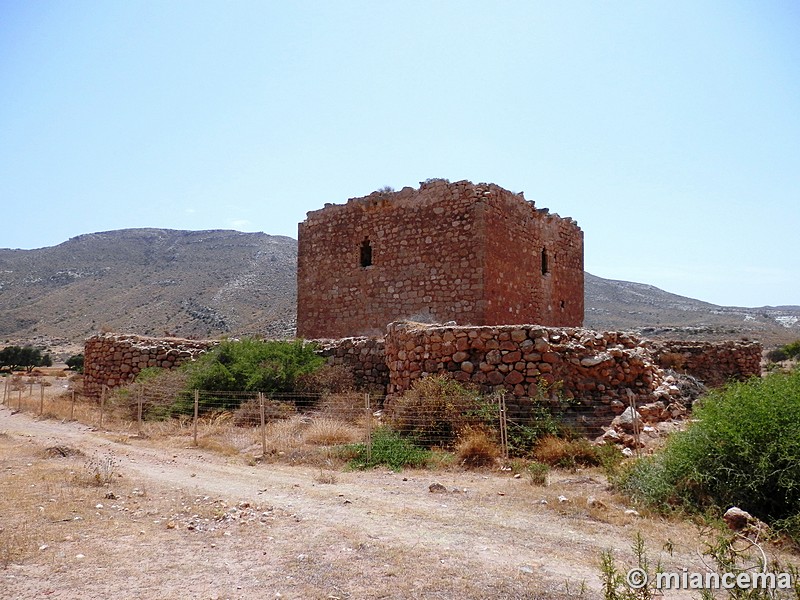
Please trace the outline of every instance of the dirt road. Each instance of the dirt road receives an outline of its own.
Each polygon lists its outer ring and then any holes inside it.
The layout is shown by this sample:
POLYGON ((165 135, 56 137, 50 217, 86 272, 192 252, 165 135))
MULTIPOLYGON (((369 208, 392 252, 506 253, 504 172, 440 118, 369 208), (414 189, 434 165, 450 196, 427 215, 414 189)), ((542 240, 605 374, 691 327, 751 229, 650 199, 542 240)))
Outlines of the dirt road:
MULTIPOLYGON (((543 598, 576 597, 582 584, 589 587, 582 597, 597 597, 600 584, 597 563, 601 550, 616 547, 622 560, 629 560, 631 539, 641 530, 657 551, 666 540, 664 527, 624 513, 625 506, 607 492, 600 474, 561 473, 555 486, 540 489, 504 473, 404 471, 335 472, 276 464, 254 464, 189 447, 184 439, 170 445, 94 430, 76 423, 41 420, 0 407, 0 492, 3 496, 0 528, 31 550, 0 571, 0 598, 195 598, 199 599, 244 598, 543 598), (85 474, 100 471, 112 481, 106 486, 87 485, 85 474), (587 509, 587 495, 597 496, 606 507, 587 509), (437 481, 449 491, 432 494, 428 486, 437 481), (68 450, 68 457, 44 449, 54 447, 68 450)), ((691 540, 684 546, 678 542, 673 560, 683 567, 694 561, 693 531, 687 524, 670 524, 671 540, 691 540)))

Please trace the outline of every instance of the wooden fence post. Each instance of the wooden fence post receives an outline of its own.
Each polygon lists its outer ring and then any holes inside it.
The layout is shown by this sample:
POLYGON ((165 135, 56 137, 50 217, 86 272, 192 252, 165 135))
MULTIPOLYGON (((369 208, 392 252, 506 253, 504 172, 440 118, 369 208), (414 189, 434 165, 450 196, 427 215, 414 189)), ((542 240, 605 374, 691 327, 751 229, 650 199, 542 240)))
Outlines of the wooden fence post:
POLYGON ((629 406, 632 414, 631 415, 633 426, 633 433, 635 441, 635 457, 640 458, 640 424, 636 407, 635 395, 631 393, 629 396, 629 406))
POLYGON ((76 397, 76 393, 74 389, 72 390, 71 391, 71 400, 70 417, 70 421, 74 420, 74 414, 76 397))
POLYGON ((365 410, 366 434, 366 440, 367 460, 371 462, 372 454, 372 421, 371 400, 369 392, 364 394, 365 410))
POLYGON ((140 385, 138 389, 137 400, 137 437, 142 438, 142 424, 143 402, 143 395, 144 385, 140 385))
POLYGON ((6 404, 7 400, 8 392, 8 377, 4 377, 4 388, 3 395, 2 404, 6 404))
POLYGON ((260 418, 261 439, 262 445, 262 457, 266 456, 266 431, 265 424, 266 426, 265 411, 265 396, 263 392, 259 392, 260 418))
POLYGON ((44 405, 44 387, 43 382, 40 382, 40 398, 39 413, 40 417, 43 413, 44 405))
POLYGON ((193 430, 193 439, 194 447, 198 445, 197 437, 198 433, 199 402, 199 390, 195 389, 194 392, 194 407, 193 430))
POLYGON ((100 418, 99 427, 103 429, 104 421, 104 417, 105 403, 107 390, 107 386, 104 384, 101 391, 100 410, 100 418))
POLYGON ((501 451, 502 457, 505 461, 509 458, 508 445, 507 420, 507 415, 505 398, 505 394, 498 394, 499 423, 501 451))

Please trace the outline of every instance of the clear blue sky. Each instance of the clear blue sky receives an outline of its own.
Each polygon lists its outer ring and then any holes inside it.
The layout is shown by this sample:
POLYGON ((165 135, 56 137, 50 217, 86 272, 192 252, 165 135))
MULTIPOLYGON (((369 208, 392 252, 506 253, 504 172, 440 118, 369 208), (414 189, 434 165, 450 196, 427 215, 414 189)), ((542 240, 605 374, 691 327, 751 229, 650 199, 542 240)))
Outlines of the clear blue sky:
POLYGON ((133 227, 192 229, 228 228, 292 236, 306 212, 390 185, 398 189, 432 177, 497 183, 579 222, 585 233, 586 270, 604 277, 649 283, 673 292, 721 304, 753 306, 800 303, 800 1, 675 1, 365 2, 54 1, 0 0, 0 247, 31 248, 55 245, 82 233, 133 227))

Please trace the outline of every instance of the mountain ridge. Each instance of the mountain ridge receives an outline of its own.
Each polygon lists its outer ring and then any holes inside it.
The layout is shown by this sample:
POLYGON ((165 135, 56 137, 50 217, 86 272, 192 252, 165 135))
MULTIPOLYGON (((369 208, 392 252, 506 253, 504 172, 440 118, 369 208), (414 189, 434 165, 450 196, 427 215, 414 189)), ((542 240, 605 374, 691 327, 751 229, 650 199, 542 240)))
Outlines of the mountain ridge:
MULTIPOLYGON (((291 336, 295 330, 297 241, 289 237, 222 229, 194 231, 152 228, 114 230, 82 234, 54 246, 37 249, 0 249, 0 340, 20 339, 29 340, 58 338, 77 342, 101 329, 155 336, 214 337, 225 335, 291 336)), ((758 307, 754 308, 722 306, 670 293, 648 284, 607 279, 585 273, 585 327, 634 331, 652 337, 670 337, 688 339, 714 339, 751 337, 771 346, 800 338, 800 306, 758 307)))

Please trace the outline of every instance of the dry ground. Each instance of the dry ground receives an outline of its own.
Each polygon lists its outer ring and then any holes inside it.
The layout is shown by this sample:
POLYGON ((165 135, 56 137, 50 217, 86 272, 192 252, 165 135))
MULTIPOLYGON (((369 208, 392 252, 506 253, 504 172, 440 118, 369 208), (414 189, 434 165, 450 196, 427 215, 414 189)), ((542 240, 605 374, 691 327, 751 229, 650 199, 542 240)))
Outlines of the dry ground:
POLYGON ((699 530, 691 523, 625 514, 625 501, 611 494, 600 471, 556 472, 549 487, 536 487, 508 472, 447 470, 345 472, 317 467, 255 462, 251 456, 191 447, 191 433, 141 439, 129 432, 108 431, 74 422, 35 417, 34 410, 15 414, 8 406, 0 406, 0 598, 123 599, 248 599, 509 598, 600 598, 599 555, 603 549, 613 548, 621 566, 632 563, 631 543, 638 531, 646 538, 653 562, 661 558, 666 568, 702 570, 699 530), (447 487, 447 493, 430 493, 429 487, 434 481, 447 487), (603 505, 587 507, 590 494, 603 505), (662 549, 672 544, 672 555, 662 549))

